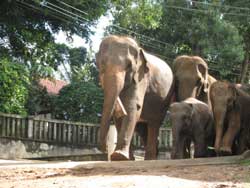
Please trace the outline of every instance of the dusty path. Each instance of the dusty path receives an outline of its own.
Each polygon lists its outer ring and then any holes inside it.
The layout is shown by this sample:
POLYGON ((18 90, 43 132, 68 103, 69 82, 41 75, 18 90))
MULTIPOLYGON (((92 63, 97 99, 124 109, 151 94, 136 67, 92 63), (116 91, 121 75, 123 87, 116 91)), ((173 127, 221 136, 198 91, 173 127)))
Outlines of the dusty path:
POLYGON ((225 188, 229 187, 234 188, 250 188, 250 167, 249 163, 244 164, 238 164, 241 158, 225 157, 227 158, 218 158, 187 160, 174 160, 141 161, 131 162, 57 162, 47 162, 13 161, 0 161, 0 188, 59 188, 90 188, 94 187, 117 188, 123 188, 127 187, 131 188, 148 187, 158 188, 162 187, 167 188, 225 188), (236 162, 237 164, 231 164, 236 162))

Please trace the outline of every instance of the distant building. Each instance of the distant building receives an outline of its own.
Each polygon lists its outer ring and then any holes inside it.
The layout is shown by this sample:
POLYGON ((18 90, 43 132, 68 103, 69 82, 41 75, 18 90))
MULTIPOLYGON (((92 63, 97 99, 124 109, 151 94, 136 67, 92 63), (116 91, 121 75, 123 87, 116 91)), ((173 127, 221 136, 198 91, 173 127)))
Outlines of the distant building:
POLYGON ((39 85, 43 87, 47 90, 48 94, 54 95, 58 95, 60 91, 64 86, 68 85, 68 83, 62 80, 54 80, 44 79, 40 79, 39 84, 39 85))
MULTIPOLYGON (((62 80, 54 80, 44 79, 40 79, 39 83, 39 87, 40 86, 46 90, 48 94, 49 95, 53 96, 54 95, 59 95, 60 90, 65 86, 70 84, 62 80)), ((49 118, 53 118, 53 112, 52 112, 50 107, 49 106, 48 107, 46 102, 42 102, 41 104, 40 102, 39 109, 40 107, 38 114, 36 114, 36 117, 49 118)))

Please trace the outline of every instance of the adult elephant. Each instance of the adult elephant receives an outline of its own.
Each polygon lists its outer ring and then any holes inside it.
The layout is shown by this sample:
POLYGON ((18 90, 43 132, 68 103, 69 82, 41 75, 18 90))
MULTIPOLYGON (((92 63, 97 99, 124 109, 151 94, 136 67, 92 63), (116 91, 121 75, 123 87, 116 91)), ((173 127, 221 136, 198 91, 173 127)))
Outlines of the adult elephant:
POLYGON ((171 158, 174 159, 190 158, 190 146, 192 141, 194 144, 194 158, 200 157, 204 157, 213 156, 212 151, 208 150, 208 146, 213 146, 214 139, 214 135, 213 118, 212 111, 209 109, 208 105, 194 98, 188 98, 183 101, 171 104, 170 109, 170 118, 172 126, 173 144, 171 154, 171 158))
POLYGON ((173 83, 173 75, 171 70, 165 62, 158 58, 145 52, 132 38, 121 36, 108 36, 101 42, 99 51, 96 55, 96 60, 99 71, 100 82, 104 92, 104 99, 100 133, 101 147, 104 152, 107 150, 106 143, 110 120, 113 114, 118 132, 117 144, 115 150, 111 155, 111 160, 129 160, 129 148, 133 133, 137 122, 144 122, 147 126, 147 141, 146 146, 145 159, 155 159, 157 150, 157 139, 160 126, 164 118, 166 110, 169 105, 172 93, 173 83))
POLYGON ((224 81, 218 81, 212 84, 210 92, 211 103, 215 121, 216 135, 215 143, 214 147, 217 154, 222 155, 240 154, 248 148, 250 147, 249 141, 250 133, 249 131, 250 127, 250 113, 249 109, 250 103, 250 89, 249 85, 234 84, 224 81), (232 149, 235 144, 236 148, 232 149))
POLYGON ((217 80, 208 74, 208 67, 206 62, 201 58, 197 56, 193 56, 181 55, 183 56, 179 56, 174 60, 173 65, 173 71, 175 78, 175 89, 176 101, 180 101, 184 100, 189 97, 197 98, 198 99, 204 102, 209 104, 209 100, 208 96, 209 88, 213 82, 217 80))

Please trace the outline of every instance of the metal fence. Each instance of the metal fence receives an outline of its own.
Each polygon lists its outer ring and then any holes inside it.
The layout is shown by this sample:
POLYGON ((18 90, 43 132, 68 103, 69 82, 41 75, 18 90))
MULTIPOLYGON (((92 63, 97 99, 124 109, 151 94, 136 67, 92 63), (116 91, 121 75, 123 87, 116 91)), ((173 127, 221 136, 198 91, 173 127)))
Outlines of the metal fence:
MULTIPOLYGON (((27 140, 55 144, 59 145, 92 147, 96 147, 99 142, 99 124, 92 124, 50 119, 40 118, 32 116, 23 117, 18 115, 0 113, 0 137, 18 140, 27 140)), ((165 128, 161 128, 159 134, 159 149, 164 150, 168 150, 171 148, 172 138, 171 129, 165 128)), ((140 139, 138 135, 134 134, 132 142, 135 148, 142 148, 142 144, 140 139)))

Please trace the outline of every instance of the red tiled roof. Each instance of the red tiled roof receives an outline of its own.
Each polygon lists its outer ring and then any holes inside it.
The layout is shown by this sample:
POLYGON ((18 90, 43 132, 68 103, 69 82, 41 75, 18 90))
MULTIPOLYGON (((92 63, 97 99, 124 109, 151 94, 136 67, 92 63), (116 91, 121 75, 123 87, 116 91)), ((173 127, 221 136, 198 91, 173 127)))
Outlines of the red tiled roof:
POLYGON ((46 79, 40 79, 39 83, 43 88, 44 86, 49 94, 53 94, 55 95, 59 94, 59 92, 64 86, 68 85, 68 83, 64 81, 60 80, 53 80, 53 81, 46 79))

